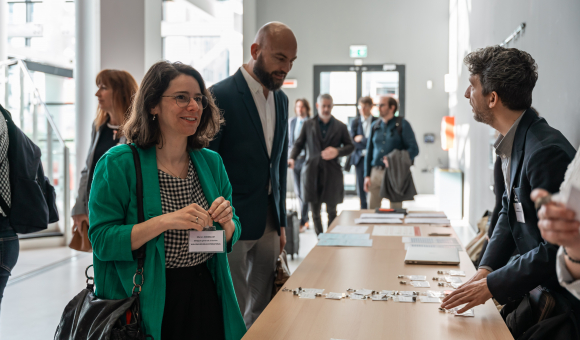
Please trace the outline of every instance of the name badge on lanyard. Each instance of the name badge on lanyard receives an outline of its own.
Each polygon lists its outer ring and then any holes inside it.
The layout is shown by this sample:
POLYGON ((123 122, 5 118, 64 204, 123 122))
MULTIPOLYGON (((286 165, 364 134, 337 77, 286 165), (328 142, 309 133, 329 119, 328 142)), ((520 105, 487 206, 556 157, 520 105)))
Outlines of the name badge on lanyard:
POLYGON ((225 232, 224 230, 215 230, 215 227, 209 227, 214 230, 196 231, 198 230, 191 230, 189 234, 189 252, 198 253, 223 253, 226 251, 225 232))
POLYGON ((516 193, 514 191, 514 208, 516 216, 517 221, 521 223, 525 223, 525 220, 523 208, 521 202, 520 203, 516 193))

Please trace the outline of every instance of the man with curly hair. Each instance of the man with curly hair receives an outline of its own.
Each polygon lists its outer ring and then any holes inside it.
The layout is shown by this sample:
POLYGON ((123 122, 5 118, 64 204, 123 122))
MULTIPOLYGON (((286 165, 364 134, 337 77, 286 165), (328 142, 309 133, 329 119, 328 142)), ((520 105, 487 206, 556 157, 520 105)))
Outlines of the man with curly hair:
MULTIPOLYGON (((574 301, 573 296, 559 285, 556 273, 556 258, 558 247, 545 241, 540 232, 534 203, 529 196, 533 189, 542 188, 550 192, 557 192, 567 167, 575 155, 575 149, 559 131, 549 126, 545 119, 539 117, 532 107, 532 92, 538 78, 537 64, 530 54, 517 49, 494 46, 478 50, 467 55, 464 60, 470 72, 469 85, 464 94, 471 104, 475 120, 495 128, 500 134, 494 146, 501 159, 502 171, 506 189, 503 196, 502 208, 495 228, 477 272, 470 280, 444 299, 441 307, 448 308, 466 305, 458 311, 463 312, 473 307, 484 303, 492 297, 502 304, 507 304, 501 314, 516 339, 531 326, 538 322, 537 318, 524 327, 520 314, 514 322, 515 316, 508 315, 518 307, 523 296, 529 303, 529 292, 536 288, 547 289, 557 301, 574 301), (520 256, 510 259, 515 250, 520 256)), ((557 314, 562 306, 557 305, 553 312, 557 314)))

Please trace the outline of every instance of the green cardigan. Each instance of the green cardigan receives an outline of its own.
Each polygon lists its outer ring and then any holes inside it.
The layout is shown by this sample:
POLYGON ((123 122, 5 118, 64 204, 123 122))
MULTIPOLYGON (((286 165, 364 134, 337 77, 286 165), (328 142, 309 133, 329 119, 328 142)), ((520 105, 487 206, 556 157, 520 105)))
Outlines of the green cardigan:
MULTIPOLYGON (((137 261, 133 259, 131 248, 131 230, 137 222, 136 175, 132 152, 128 145, 119 145, 109 150, 97 163, 89 199, 89 215, 90 225, 88 233, 93 247, 94 276, 97 297, 107 299, 122 299, 131 296, 133 287, 133 277, 136 271, 137 261)), ((155 340, 161 339, 161 328, 165 303, 165 262, 164 233, 147 242, 144 270, 144 282, 140 298, 144 325, 147 333, 152 335, 155 340)), ((215 255, 206 263, 213 277, 222 307, 226 340, 242 339, 246 329, 235 294, 226 253, 220 253, 215 255)), ((222 196, 231 202, 232 188, 221 158, 217 153, 206 149, 190 151, 190 156, 195 166, 205 196, 210 206, 216 198, 222 196)), ((161 215, 162 211, 155 147, 147 149, 138 148, 142 168, 144 199, 144 212, 146 220, 161 215)), ((234 243, 240 238, 241 226, 234 209, 233 221, 236 229, 226 251, 230 252, 234 243)), ((213 223, 219 229, 223 228, 217 223, 213 223)))

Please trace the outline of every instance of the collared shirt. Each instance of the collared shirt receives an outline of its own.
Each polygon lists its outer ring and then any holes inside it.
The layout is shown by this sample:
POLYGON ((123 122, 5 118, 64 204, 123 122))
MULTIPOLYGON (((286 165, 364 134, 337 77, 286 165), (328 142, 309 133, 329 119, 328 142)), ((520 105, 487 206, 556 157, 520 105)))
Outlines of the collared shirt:
POLYGON ((322 138, 325 139, 326 137, 327 132, 332 122, 332 120, 330 120, 326 123, 324 123, 320 117, 321 116, 318 116, 318 120, 321 132, 322 138))
MULTIPOLYGON (((263 86, 249 74, 243 66, 240 68, 249 87, 260 117, 262 125, 268 156, 271 156, 276 120, 276 113, 274 95, 272 91, 269 91, 266 99, 263 93, 263 86)), ((269 180, 269 186, 268 193, 272 193, 271 184, 271 180, 269 180)))
MULTIPOLYGON (((501 133, 494 144, 494 148, 496 149, 496 153, 500 156, 501 160, 503 177, 504 177, 505 186, 509 199, 511 192, 511 181, 510 177, 511 171, 511 156, 513 147, 513 143, 515 138, 515 134, 520 121, 523 116, 523 112, 514 123, 504 137, 501 133)), ((488 266, 481 266, 478 268, 483 268, 493 273, 494 269, 488 266)))
POLYGON ((298 139, 304 123, 308 118, 303 118, 297 117, 294 132, 294 140, 296 140, 298 139))
POLYGON ((365 119, 362 115, 360 117, 363 129, 365 139, 370 137, 372 122, 372 115, 369 115, 369 117, 365 119))
POLYGON ((500 156, 502 164, 502 170, 504 178, 505 185, 508 196, 510 198, 511 190, 510 176, 511 172, 511 157, 516 130, 523 115, 523 112, 514 123, 505 136, 500 134, 495 143, 494 144, 494 148, 496 149, 496 153, 500 156))
POLYGON ((572 294, 578 299, 580 299, 580 280, 575 280, 570 273, 566 266, 564 250, 563 247, 560 247, 557 254, 556 263, 556 268, 558 280, 561 286, 568 290, 572 294))
MULTIPOLYGON (((294 131, 294 141, 296 141, 299 137, 304 123, 308 118, 309 117, 304 118, 298 117, 297 116, 294 131)), ((300 154, 299 153, 299 158, 302 157, 304 157, 306 154, 305 150, 302 150, 300 154)))
MULTIPOLYGON (((372 115, 369 115, 369 117, 365 119, 361 114, 360 118, 363 130, 364 136, 364 137, 368 139, 370 137, 372 122, 372 115)), ((361 154, 362 156, 366 156, 366 149, 364 149, 361 154)))
POLYGON ((263 93, 263 86, 257 81, 247 72, 243 66, 240 69, 250 89, 259 114, 262 125, 263 131, 269 157, 271 156, 276 120, 276 115, 274 95, 272 91, 269 91, 266 99, 263 93))

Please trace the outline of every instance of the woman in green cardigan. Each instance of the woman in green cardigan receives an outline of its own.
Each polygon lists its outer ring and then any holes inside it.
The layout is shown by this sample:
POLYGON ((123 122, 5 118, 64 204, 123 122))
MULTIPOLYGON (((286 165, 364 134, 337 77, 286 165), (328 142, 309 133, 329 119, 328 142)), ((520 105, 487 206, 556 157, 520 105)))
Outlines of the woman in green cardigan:
POLYGON ((191 229, 200 231, 209 225, 225 231, 225 240, 228 254, 241 234, 240 222, 231 204, 232 188, 220 156, 216 153, 204 148, 219 130, 223 120, 200 74, 191 67, 180 63, 158 62, 149 69, 134 100, 131 115, 124 128, 124 134, 138 149, 142 167, 145 223, 137 223, 136 175, 132 153, 128 144, 112 148, 99 160, 95 170, 89 201, 90 228, 89 237, 93 246, 96 296, 107 299, 122 299, 131 296, 134 285, 133 278, 138 265, 131 252, 146 244, 144 280, 140 297, 144 329, 156 339, 241 339, 246 330, 235 296, 226 253, 189 252, 189 237, 191 229))

